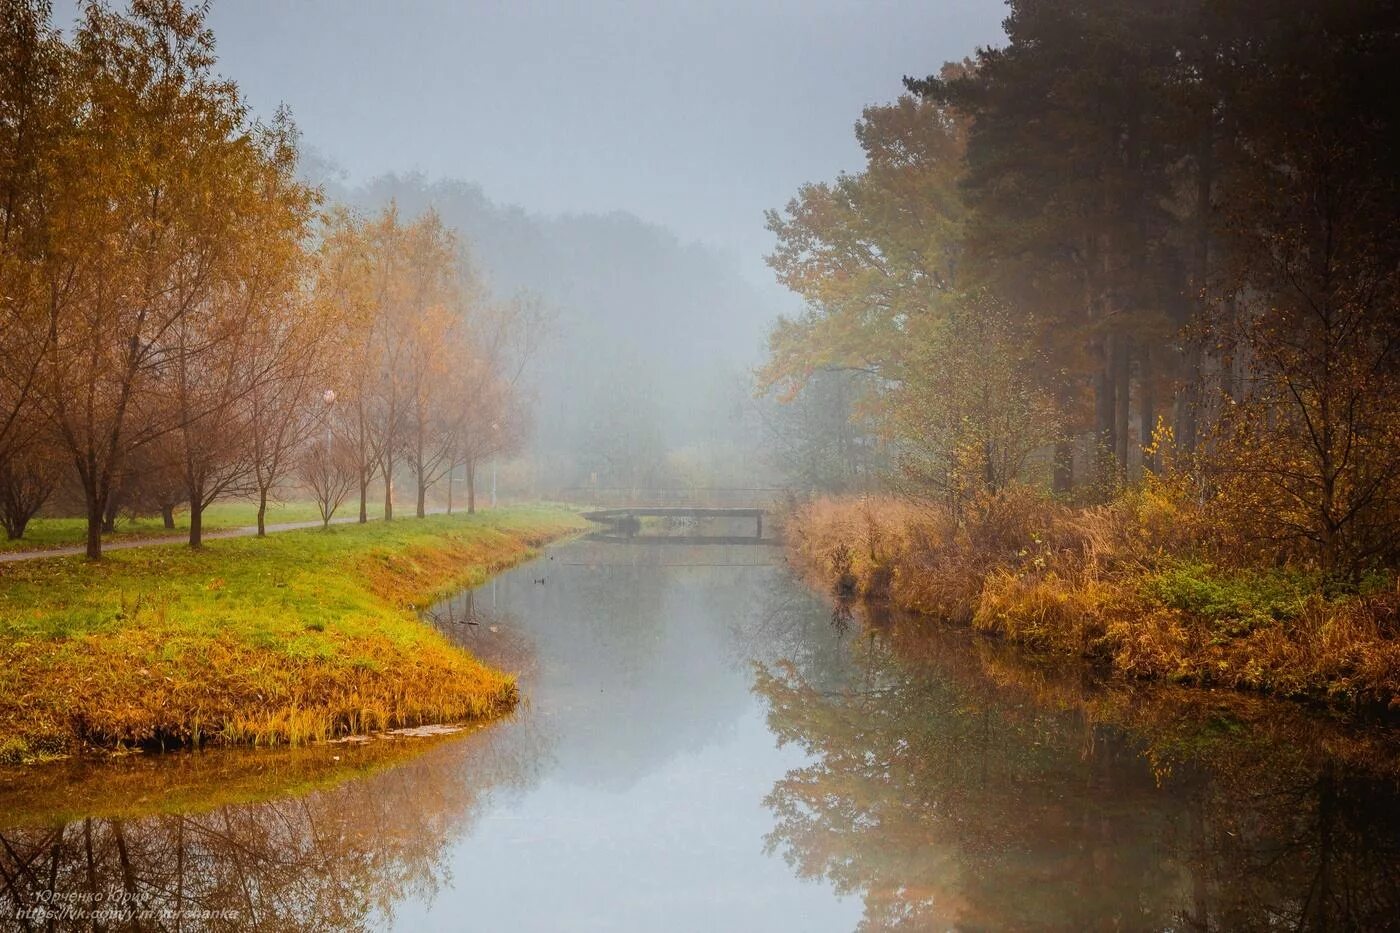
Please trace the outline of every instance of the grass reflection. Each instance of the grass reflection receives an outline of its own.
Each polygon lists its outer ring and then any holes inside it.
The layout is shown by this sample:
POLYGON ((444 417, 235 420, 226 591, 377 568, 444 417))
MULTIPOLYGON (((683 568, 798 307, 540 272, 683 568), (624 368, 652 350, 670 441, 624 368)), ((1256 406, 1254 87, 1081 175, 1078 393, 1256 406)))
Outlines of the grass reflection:
POLYGON ((494 753, 492 731, 433 739, 380 739, 367 744, 139 757, 97 765, 74 762, 52 769, 26 769, 26 788, 8 781, 0 795, 0 920, 18 927, 80 929, 344 930, 378 926, 404 897, 431 898, 450 876, 442 860, 449 842, 465 832, 489 790, 525 779, 509 757, 494 753))

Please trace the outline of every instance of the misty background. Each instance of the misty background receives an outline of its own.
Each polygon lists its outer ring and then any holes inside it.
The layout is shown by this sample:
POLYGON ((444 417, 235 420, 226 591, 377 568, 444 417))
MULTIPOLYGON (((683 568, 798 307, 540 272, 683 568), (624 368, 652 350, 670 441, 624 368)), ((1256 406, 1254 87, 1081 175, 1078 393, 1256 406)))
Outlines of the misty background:
MULTIPOLYGON (((432 205, 462 235, 492 294, 503 298, 525 291, 540 298, 554 317, 551 336, 533 367, 534 427, 528 455, 507 470, 505 487, 544 493, 578 485, 625 487, 764 485, 782 480, 762 450, 777 429, 750 387, 771 321, 800 302, 774 282, 762 259, 772 246, 762 212, 783 206, 807 180, 831 178, 864 162, 851 127, 864 106, 897 98, 903 74, 919 75, 1003 38, 1001 0, 870 3, 851 0, 691 3, 609 0, 594 3, 422 0, 349 4, 332 0, 213 0, 210 15, 222 74, 236 81, 259 117, 287 105, 303 135, 306 175, 326 188, 327 196, 370 212, 395 199, 408 217, 432 205)), ((56 3, 55 22, 72 22, 76 3, 56 3)))

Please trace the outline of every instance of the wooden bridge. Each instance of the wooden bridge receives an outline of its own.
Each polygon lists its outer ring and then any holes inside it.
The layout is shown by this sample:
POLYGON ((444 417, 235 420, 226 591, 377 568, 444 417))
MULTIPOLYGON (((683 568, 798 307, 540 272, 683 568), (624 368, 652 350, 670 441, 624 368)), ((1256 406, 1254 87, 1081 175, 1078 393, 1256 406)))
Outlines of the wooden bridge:
MULTIPOLYGON (((584 513, 583 517, 589 520, 610 525, 616 528, 639 529, 641 517, 656 517, 703 519, 708 518, 731 519, 754 519, 756 526, 755 539, 763 539, 763 518, 766 510, 762 508, 672 506, 626 506, 614 508, 601 509, 584 513)), ((711 537, 694 536, 693 541, 714 541, 719 539, 711 537)), ((691 538, 682 538, 677 541, 691 541, 691 538)))

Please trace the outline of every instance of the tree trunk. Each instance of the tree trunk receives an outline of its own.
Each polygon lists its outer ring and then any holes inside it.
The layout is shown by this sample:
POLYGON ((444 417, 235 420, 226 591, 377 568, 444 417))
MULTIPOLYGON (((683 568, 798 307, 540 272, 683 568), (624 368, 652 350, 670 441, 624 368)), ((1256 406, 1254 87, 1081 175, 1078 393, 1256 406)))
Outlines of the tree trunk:
POLYGON ((1130 343, 1127 338, 1121 337, 1114 340, 1113 366, 1114 412, 1114 449, 1117 471, 1117 479, 1120 483, 1127 478, 1130 448, 1129 439, 1130 409, 1130 343))
POLYGON ((467 510, 469 514, 475 513, 475 465, 473 461, 469 461, 466 465, 467 499, 468 506, 467 510))
POLYGON ((102 532, 111 533, 115 532, 115 522, 119 511, 120 503, 117 496, 113 493, 109 493, 104 511, 102 517, 102 532))
POLYGON ((424 472, 420 466, 417 472, 417 487, 416 510, 416 517, 423 518, 426 516, 426 490, 424 472))
MULTIPOLYGON (((1212 116, 1207 116, 1198 144, 1197 156, 1198 166, 1195 214, 1196 230, 1192 287, 1192 306, 1196 316, 1204 321, 1208 308, 1207 291, 1210 285, 1213 184, 1215 173, 1215 129, 1212 116)), ((1199 431, 1199 412, 1202 396, 1203 359, 1200 339, 1190 340, 1186 353, 1184 385, 1178 395, 1175 410, 1175 444, 1182 452, 1191 453, 1197 447, 1199 431)))
POLYGON ((361 470, 359 478, 359 504, 358 521, 362 524, 367 523, 367 500, 368 480, 365 472, 361 470))
POLYGON ((383 520, 387 522, 393 520, 393 488, 392 484, 393 468, 392 460, 386 458, 384 465, 384 473, 385 479, 383 520))
POLYGON ((1095 406, 1094 447, 1095 482, 1105 489, 1110 488, 1113 475, 1113 460, 1116 443, 1114 432, 1114 385, 1112 377, 1113 338, 1105 337, 1100 340, 1100 366, 1094 377, 1095 406))
POLYGON ((189 546, 194 549, 202 548, 202 514, 204 507, 201 501, 202 497, 191 497, 190 509, 189 546))
POLYGON ((165 504, 161 506, 162 522, 165 529, 170 530, 175 528, 174 506, 170 504, 165 504))
POLYGON ((267 507, 267 491, 264 487, 259 489, 259 504, 257 514, 257 537, 261 538, 266 536, 266 528, 265 519, 267 507))
POLYGON ((1198 413, 1202 379, 1202 359, 1200 345, 1193 344, 1187 351, 1185 382, 1176 398, 1174 439, 1176 447, 1187 454, 1195 450, 1198 438, 1198 413))
POLYGON ((1155 449, 1154 443, 1156 430, 1155 393, 1153 377, 1151 352, 1149 347, 1144 347, 1141 354, 1139 368, 1139 382, 1140 388, 1139 411, 1140 438, 1143 449, 1143 465, 1144 473, 1158 471, 1158 453, 1155 449))
POLYGON ((85 492, 87 511, 87 525, 86 558, 90 560, 99 560, 102 556, 102 546, 101 535, 105 510, 103 501, 95 488, 85 484, 85 492))
POLYGON ((1074 484, 1074 475, 1073 468, 1074 450, 1072 440, 1062 439, 1055 442, 1053 456, 1053 471, 1052 488, 1055 493, 1063 494, 1072 491, 1074 484))
POLYGON ((450 516, 453 512, 453 500, 455 465, 449 469, 447 477, 447 493, 446 514, 450 516))
MULTIPOLYGON (((1055 441, 1052 460, 1052 488, 1055 493, 1063 494, 1072 491, 1074 484, 1074 443, 1071 437, 1060 437, 1055 441)), ((1072 410, 1073 402, 1073 389, 1068 385, 1062 385, 1058 393, 1060 412, 1068 412, 1072 410)))

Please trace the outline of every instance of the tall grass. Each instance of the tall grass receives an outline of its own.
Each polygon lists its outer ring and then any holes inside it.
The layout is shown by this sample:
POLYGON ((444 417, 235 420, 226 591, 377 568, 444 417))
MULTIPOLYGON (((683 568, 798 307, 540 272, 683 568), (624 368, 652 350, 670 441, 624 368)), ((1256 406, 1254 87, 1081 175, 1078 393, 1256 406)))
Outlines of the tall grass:
POLYGON ((1323 597, 1316 580, 1305 568, 1253 568, 1232 559, 1228 542, 1214 536, 1209 519, 1163 484, 1128 493, 1110 505, 1076 509, 1028 489, 1013 489, 980 502, 955 519, 946 509, 890 498, 820 498, 799 507, 784 520, 788 545, 798 564, 824 586, 869 599, 887 599, 901 609, 976 628, 1026 646, 1103 660, 1124 675, 1263 691, 1400 710, 1400 602, 1393 581, 1379 580, 1361 592, 1323 597))

